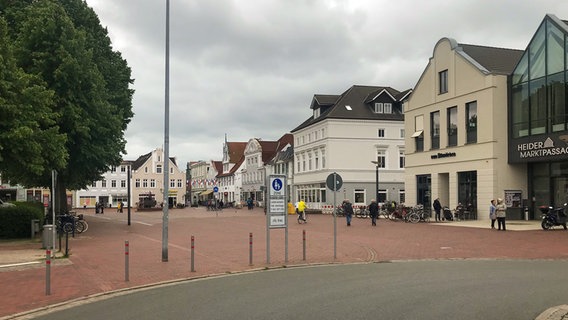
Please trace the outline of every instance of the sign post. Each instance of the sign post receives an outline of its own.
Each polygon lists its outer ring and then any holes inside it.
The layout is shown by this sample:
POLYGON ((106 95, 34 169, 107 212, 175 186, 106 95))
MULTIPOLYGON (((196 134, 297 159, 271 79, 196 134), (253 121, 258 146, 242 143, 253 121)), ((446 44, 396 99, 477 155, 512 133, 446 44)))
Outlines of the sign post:
POLYGON ((334 259, 338 258, 337 257, 337 222, 336 197, 336 193, 342 186, 343 182, 341 176, 335 172, 334 172, 327 177, 326 182, 327 187, 333 191, 334 191, 334 201, 333 203, 334 207, 333 211, 334 223, 334 259))
POLYGON ((287 185, 286 176, 280 175, 269 175, 269 190, 267 199, 267 263, 270 264, 270 229, 279 228, 285 228, 285 261, 288 262, 288 221, 287 217, 286 186, 287 185))

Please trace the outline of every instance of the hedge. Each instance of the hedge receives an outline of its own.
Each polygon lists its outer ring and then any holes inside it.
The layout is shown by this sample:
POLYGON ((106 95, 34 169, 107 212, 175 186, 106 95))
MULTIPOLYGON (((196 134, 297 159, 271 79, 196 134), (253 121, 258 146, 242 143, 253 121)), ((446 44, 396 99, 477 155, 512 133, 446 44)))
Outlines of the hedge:
POLYGON ((43 225, 44 219, 44 209, 40 203, 22 202, 16 202, 16 207, 4 207, 0 208, 0 239, 6 239, 29 238, 31 230, 31 221, 34 219, 40 220, 40 226, 43 225))

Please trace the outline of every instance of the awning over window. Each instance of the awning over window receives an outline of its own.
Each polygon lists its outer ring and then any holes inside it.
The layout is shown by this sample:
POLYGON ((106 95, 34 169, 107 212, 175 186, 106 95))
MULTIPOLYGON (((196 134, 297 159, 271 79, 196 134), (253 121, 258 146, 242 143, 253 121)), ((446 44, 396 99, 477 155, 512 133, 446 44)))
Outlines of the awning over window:
POLYGON ((213 190, 205 190, 207 191, 202 191, 204 192, 200 193, 200 196, 205 196, 210 194, 213 193, 213 190))
POLYGON ((423 131, 424 130, 421 130, 417 131, 410 137, 415 138, 416 138, 422 135, 423 131))

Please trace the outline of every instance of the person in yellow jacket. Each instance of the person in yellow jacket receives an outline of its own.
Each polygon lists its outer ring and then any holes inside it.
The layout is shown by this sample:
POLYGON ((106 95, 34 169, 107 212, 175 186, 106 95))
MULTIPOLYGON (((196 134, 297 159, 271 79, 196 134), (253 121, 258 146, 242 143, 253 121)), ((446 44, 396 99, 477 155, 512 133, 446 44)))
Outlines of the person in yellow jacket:
POLYGON ((304 221, 304 222, 308 222, 306 220, 305 212, 306 206, 307 208, 306 204, 302 198, 298 204, 298 214, 300 215, 298 219, 300 219, 304 221))

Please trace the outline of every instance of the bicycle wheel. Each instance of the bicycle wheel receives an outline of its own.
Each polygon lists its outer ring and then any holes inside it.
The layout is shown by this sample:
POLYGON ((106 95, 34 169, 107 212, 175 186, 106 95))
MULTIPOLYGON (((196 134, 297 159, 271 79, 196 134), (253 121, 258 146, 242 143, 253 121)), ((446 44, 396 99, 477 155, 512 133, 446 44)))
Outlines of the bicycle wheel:
POLYGON ((408 216, 408 220, 412 223, 414 223, 414 224, 419 222, 420 221, 420 217, 417 213, 413 213, 408 216))
POLYGON ((363 213, 362 209, 359 209, 355 210, 355 216, 358 218, 362 218, 362 211, 363 213))
POLYGON ((385 210, 381 210, 379 213, 379 217, 382 217, 384 219, 390 220, 390 219, 388 211, 385 210))
POLYGON ((62 228, 63 232, 68 233, 72 233, 73 231, 73 224, 69 222, 68 222, 64 224, 62 228))
POLYGON ((80 233, 84 233, 82 232, 86 231, 87 226, 85 222, 81 220, 77 220, 75 223, 75 227, 77 232, 80 233))

